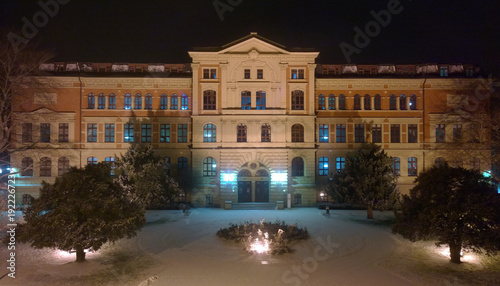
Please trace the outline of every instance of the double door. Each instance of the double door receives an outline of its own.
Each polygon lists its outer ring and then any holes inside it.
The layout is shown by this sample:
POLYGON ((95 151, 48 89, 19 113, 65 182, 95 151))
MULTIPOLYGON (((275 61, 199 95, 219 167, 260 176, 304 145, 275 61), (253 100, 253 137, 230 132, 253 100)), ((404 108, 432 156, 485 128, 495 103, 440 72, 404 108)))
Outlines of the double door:
POLYGON ((238 181, 238 202, 242 203, 247 202, 269 202, 269 181, 238 181))

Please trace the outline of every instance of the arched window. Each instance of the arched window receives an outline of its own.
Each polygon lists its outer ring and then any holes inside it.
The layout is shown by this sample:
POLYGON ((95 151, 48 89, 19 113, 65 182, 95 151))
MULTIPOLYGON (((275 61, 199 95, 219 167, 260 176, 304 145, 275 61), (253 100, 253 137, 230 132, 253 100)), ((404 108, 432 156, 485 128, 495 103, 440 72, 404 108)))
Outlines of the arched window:
POLYGON ((247 142, 247 128, 245 124, 238 124, 237 129, 237 142, 247 142))
POLYGON ((98 97, 98 109, 105 109, 105 105, 106 99, 104 93, 100 93, 98 97))
POLYGON ((398 157, 393 157, 392 160, 392 166, 391 164, 394 173, 399 175, 400 173, 400 158, 398 157))
POLYGON ((396 96, 393 94, 391 94, 389 100, 390 110, 395 110, 397 109, 396 96))
POLYGON ((269 177, 269 173, 265 170, 258 170, 255 175, 255 177, 269 177))
POLYGON ((238 177, 252 177, 252 175, 250 171, 246 169, 244 169, 240 171, 239 170, 238 177))
POLYGON ((325 96, 322 94, 320 94, 318 100, 318 109, 321 110, 325 110, 326 108, 326 103, 325 96))
POLYGON ((135 100, 134 109, 142 109, 142 99, 141 94, 136 94, 135 96, 135 100))
POLYGON ((410 97, 410 103, 409 101, 410 109, 411 110, 417 110, 417 98, 415 94, 412 94, 410 97))
POLYGON ((93 93, 90 93, 88 96, 88 109, 94 109, 95 107, 95 97, 93 93))
POLYGON ((304 110, 304 92, 300 90, 293 90, 291 94, 291 106, 292 110, 304 110))
POLYGON ((62 157, 58 159, 58 176, 62 176, 63 175, 69 171, 70 163, 69 159, 66 157, 62 157))
POLYGON ((125 96, 124 101, 124 109, 129 110, 131 109, 131 95, 127 93, 125 96))
POLYGON ((265 110, 266 108, 266 92, 264 91, 257 91, 256 96, 256 109, 259 110, 265 110))
POLYGON ((206 110, 215 110, 216 108, 216 91, 212 90, 207 90, 203 92, 203 109, 206 110))
POLYGON ((187 110, 189 109, 189 105, 188 96, 186 94, 182 94, 181 99, 181 110, 187 110))
POLYGON ((97 164, 97 158, 92 156, 93 157, 88 157, 87 160, 87 165, 92 164, 97 164))
POLYGON ((250 110, 251 108, 251 92, 249 91, 242 91, 241 94, 241 109, 244 110, 250 110))
POLYGON ((216 171, 216 163, 215 159, 211 157, 208 157, 203 160, 203 176, 206 177, 215 177, 217 172, 216 171))
POLYGON ((33 159, 29 157, 26 157, 22 159, 21 166, 21 176, 33 177, 33 159))
POLYGON ((261 142, 271 142, 271 126, 268 124, 263 124, 261 127, 261 142))
POLYGON ((403 93, 400 97, 400 110, 406 110, 407 108, 407 102, 406 97, 403 93))
POLYGON ((328 100, 328 109, 330 110, 334 110, 336 109, 335 104, 335 96, 332 94, 330 94, 328 100))
POLYGON ((321 176, 327 176, 329 173, 329 158, 327 157, 321 157, 319 158, 318 167, 318 175, 321 176))
POLYGON ((292 161, 292 176, 304 176, 304 162, 302 158, 300 157, 294 157, 292 161))
POLYGON ((116 109, 116 97, 114 93, 111 93, 108 98, 108 109, 116 109))
POLYGON ((437 157, 434 162, 434 166, 437 167, 442 167, 446 165, 446 160, 442 157, 437 157))
POLYGON ((186 157, 178 157, 177 164, 177 169, 180 170, 184 170, 188 168, 188 158, 186 157))
POLYGON ((178 108, 178 98, 176 94, 172 94, 170 100, 170 109, 173 110, 177 110, 178 108))
POLYGON ((345 95, 341 94, 340 96, 339 94, 339 110, 345 110, 346 108, 346 100, 345 95))
POLYGON ((343 171, 343 170, 345 167, 345 158, 343 157, 337 157, 336 160, 336 171, 339 172, 343 171))
POLYGON ((47 157, 43 157, 40 161, 40 177, 50 177, 51 175, 51 159, 47 157))
POLYGON ((292 137, 292 142, 304 142, 304 127, 300 124, 294 124, 291 129, 292 137))
POLYGON ((381 96, 378 94, 376 94, 374 98, 374 109, 377 110, 381 110, 381 96))
POLYGON ((145 100, 145 109, 149 109, 148 110, 152 109, 152 95, 148 93, 147 95, 146 93, 145 100))
POLYGON ((361 99, 359 94, 355 94, 354 99, 354 110, 361 110, 361 99))
POLYGON ((205 124, 203 130, 203 142, 216 142, 216 126, 213 124, 205 124))
POLYGON ((369 94, 366 94, 364 97, 364 109, 367 110, 371 110, 371 98, 369 94))
POLYGON ((165 110, 168 109, 168 98, 166 94, 162 94, 160 98, 161 99, 160 104, 160 108, 161 110, 165 110))

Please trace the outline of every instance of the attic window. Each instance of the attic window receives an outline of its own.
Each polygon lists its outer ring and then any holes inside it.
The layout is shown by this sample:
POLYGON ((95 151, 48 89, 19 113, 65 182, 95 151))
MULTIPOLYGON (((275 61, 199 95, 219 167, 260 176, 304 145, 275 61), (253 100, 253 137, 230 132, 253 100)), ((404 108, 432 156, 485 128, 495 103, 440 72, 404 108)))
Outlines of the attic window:
POLYGON ((258 69, 257 72, 257 79, 263 79, 263 69, 258 69))
POLYGON ((291 79, 304 79, 304 69, 292 69, 291 72, 291 79))
POLYGON ((244 79, 250 79, 250 69, 245 69, 244 72, 244 79))
POLYGON ((203 69, 203 79, 214 79, 218 78, 216 76, 216 70, 215 68, 213 69, 203 69))

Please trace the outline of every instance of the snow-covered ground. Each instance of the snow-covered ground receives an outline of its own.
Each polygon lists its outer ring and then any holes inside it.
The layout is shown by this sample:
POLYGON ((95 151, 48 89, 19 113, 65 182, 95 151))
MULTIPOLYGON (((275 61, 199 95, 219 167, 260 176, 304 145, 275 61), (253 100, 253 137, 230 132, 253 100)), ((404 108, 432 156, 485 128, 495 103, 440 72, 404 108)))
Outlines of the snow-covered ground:
MULTIPOLYGON (((6 277, 0 278, 0 285, 159 285, 262 285, 490 285, 500 285, 500 257, 488 258, 465 254, 466 262, 459 265, 452 264, 446 256, 430 242, 412 243, 390 233, 390 223, 393 219, 392 212, 374 212, 376 220, 366 221, 366 211, 334 210, 328 218, 322 214, 326 211, 313 208, 296 208, 277 211, 230 211, 219 209, 194 209, 188 218, 179 211, 149 211, 147 224, 136 238, 122 240, 114 245, 108 245, 97 253, 88 253, 86 263, 74 263, 75 255, 49 249, 35 250, 26 245, 18 245, 16 252, 16 279, 6 277), (306 241, 296 244, 294 253, 275 256, 265 254, 253 255, 246 252, 240 245, 220 239, 215 235, 216 231, 233 223, 249 221, 257 222, 263 219, 267 221, 284 220, 288 223, 307 228, 311 237, 306 241)), ((8 253, 4 246, 0 253, 2 264, 0 275, 7 274, 6 263, 8 253)))

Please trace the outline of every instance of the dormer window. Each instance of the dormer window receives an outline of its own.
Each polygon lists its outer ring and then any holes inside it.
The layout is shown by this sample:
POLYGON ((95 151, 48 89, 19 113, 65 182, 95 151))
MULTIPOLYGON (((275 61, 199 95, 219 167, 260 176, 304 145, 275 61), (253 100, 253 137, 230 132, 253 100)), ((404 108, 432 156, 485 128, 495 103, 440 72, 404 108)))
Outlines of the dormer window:
POLYGON ((203 69, 203 79, 214 79, 218 78, 216 76, 216 69, 203 69))

